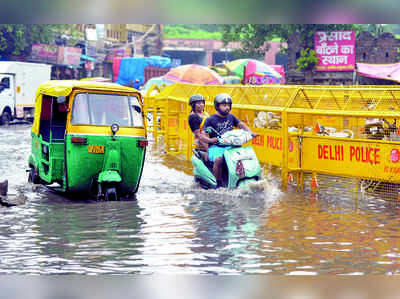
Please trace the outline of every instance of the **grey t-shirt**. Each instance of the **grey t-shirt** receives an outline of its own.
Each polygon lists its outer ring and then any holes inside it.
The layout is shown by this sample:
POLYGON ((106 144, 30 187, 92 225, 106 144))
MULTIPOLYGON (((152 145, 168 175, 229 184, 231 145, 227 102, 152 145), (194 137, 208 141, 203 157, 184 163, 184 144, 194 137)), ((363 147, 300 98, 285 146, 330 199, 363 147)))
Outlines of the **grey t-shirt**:
MULTIPOLYGON (((228 131, 232 130, 234 128, 232 127, 237 127, 239 122, 240 122, 233 114, 229 113, 225 118, 221 117, 217 114, 214 114, 207 118, 203 126, 203 130, 204 130, 209 127, 211 127, 221 135, 228 131)), ((215 132, 211 132, 209 135, 210 138, 218 137, 218 136, 215 132)))

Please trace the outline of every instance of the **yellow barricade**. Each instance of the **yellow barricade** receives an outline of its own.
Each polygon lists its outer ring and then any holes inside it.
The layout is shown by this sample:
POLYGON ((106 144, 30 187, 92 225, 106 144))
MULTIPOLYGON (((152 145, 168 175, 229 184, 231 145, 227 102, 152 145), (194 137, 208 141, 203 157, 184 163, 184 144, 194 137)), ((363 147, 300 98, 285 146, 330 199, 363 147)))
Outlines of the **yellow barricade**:
POLYGON ((296 184, 299 189, 309 188, 318 189, 318 175, 323 174, 357 179, 361 186, 374 186, 373 191, 377 191, 379 186, 397 199, 400 181, 400 87, 392 86, 302 86, 269 85, 263 86, 174 84, 166 87, 154 96, 144 96, 145 113, 152 114, 153 124, 147 123, 149 132, 153 132, 154 142, 162 138, 167 152, 176 155, 180 155, 188 161, 191 157, 193 137, 187 122, 190 109, 188 102, 189 97, 197 92, 206 98, 206 109, 210 115, 215 113, 213 98, 220 93, 229 93, 233 100, 232 113, 248 125, 251 129, 259 134, 251 143, 261 163, 281 168, 282 185, 296 184), (310 176, 310 185, 305 183, 305 174, 310 176))

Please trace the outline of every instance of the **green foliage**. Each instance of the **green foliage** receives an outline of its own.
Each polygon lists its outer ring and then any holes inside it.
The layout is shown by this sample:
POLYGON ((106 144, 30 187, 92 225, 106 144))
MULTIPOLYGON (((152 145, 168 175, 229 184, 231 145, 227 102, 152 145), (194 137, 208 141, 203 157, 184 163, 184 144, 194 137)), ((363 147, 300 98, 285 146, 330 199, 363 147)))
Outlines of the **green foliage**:
POLYGON ((54 40, 55 36, 65 33, 76 35, 76 30, 74 30, 74 25, 65 25, 57 24, 53 25, 43 24, 0 24, 0 55, 2 58, 6 58, 12 55, 29 55, 32 43, 44 43, 48 44, 54 40))
POLYGON ((308 71, 313 69, 318 62, 319 61, 319 57, 317 57, 315 51, 307 48, 308 49, 301 50, 300 57, 301 58, 298 58, 296 62, 297 66, 297 71, 308 71))
POLYGON ((361 27, 362 31, 365 31, 369 32, 374 36, 378 36, 383 33, 386 32, 392 33, 395 34, 398 32, 399 32, 399 25, 397 24, 360 24, 362 25, 358 25, 360 29, 361 27))
POLYGON ((198 39, 210 39, 221 40, 222 34, 218 30, 218 25, 208 24, 203 25, 167 25, 163 26, 163 38, 177 38, 198 39))
POLYGON ((264 47, 265 42, 274 38, 275 27, 280 25, 262 24, 225 24, 221 25, 222 37, 224 44, 233 41, 240 41, 242 45, 242 48, 236 51, 236 56, 247 57, 258 57, 262 56, 264 52, 269 49, 264 47))

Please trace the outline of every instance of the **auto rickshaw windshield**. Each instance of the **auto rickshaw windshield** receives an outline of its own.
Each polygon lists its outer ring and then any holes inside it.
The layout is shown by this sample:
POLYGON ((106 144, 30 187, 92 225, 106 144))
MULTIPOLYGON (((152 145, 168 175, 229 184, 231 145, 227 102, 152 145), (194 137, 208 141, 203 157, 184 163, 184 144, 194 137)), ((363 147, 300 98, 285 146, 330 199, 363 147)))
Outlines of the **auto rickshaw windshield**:
POLYGON ((71 120, 71 125, 78 125, 82 124, 87 125, 111 125, 115 123, 120 126, 137 127, 143 127, 143 122, 140 104, 138 98, 134 96, 110 94, 84 93, 80 93, 75 96, 72 109, 71 120))

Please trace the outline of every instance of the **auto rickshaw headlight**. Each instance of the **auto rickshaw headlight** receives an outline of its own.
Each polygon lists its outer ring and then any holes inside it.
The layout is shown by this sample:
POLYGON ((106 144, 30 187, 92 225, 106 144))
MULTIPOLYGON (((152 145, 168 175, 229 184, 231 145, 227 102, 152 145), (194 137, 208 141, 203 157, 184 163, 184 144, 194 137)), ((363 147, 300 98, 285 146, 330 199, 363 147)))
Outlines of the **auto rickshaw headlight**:
POLYGON ((114 123, 114 124, 111 125, 111 130, 114 136, 116 133, 119 129, 119 125, 114 123))

